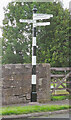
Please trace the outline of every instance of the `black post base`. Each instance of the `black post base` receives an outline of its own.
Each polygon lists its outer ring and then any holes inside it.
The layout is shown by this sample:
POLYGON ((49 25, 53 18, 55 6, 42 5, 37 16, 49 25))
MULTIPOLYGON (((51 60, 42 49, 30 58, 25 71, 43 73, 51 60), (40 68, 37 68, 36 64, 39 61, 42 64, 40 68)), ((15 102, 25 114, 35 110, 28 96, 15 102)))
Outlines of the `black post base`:
POLYGON ((37 92, 32 92, 31 95, 31 102, 37 102, 37 92))

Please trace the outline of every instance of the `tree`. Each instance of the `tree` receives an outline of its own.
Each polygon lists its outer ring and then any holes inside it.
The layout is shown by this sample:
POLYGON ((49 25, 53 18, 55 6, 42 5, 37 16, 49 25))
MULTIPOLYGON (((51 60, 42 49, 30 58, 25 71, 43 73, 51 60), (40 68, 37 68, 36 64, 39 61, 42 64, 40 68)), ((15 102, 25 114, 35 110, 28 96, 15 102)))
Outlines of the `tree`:
MULTIPOLYGON (((49 8, 49 13, 51 13, 55 16, 51 19, 51 25, 47 27, 43 28, 42 29, 40 34, 38 35, 41 36, 38 41, 39 43, 40 44, 41 44, 41 42, 44 44, 40 45, 40 47, 38 53, 39 51, 39 56, 41 57, 38 57, 38 61, 40 62, 44 62, 48 63, 47 62, 51 64, 51 66, 69 66, 69 38, 68 40, 69 34, 69 25, 68 25, 70 20, 69 15, 69 14, 68 10, 64 10, 59 3, 57 4, 51 6, 53 7, 49 7, 50 9, 49 8), (46 29, 46 30, 43 29, 47 28, 46 29), (43 38, 42 36, 43 33, 43 38)), ((47 8, 47 12, 48 14, 48 10, 47 8)))
MULTIPOLYGON (((33 3, 25 3, 11 2, 13 3, 9 3, 9 4, 5 10, 5 17, 3 23, 3 63, 30 63, 31 61, 31 55, 32 37, 32 24, 30 24, 20 23, 19 19, 32 19, 32 11, 34 4, 36 5, 38 10, 37 13, 41 13, 45 14, 45 13, 49 14, 53 14, 54 17, 52 19, 48 20, 42 20, 45 21, 50 21, 52 25, 43 27, 37 27, 37 63, 50 63, 52 67, 53 66, 69 66, 69 39, 68 41, 69 33, 69 26, 68 24, 70 20, 69 15, 69 13, 67 9, 65 11, 60 4, 61 3, 54 4, 56 3, 39 3, 41 2, 33 3)), ((41 20, 37 21, 40 22, 40 21, 41 20)))
MULTIPOLYGON (((9 3, 9 4, 5 10, 5 19, 3 21, 3 63, 14 63, 12 64, 19 63, 25 63, 30 62, 30 60, 28 54, 32 54, 30 53, 30 49, 31 41, 29 40, 31 33, 30 34, 29 29, 31 29, 31 25, 27 25, 22 23, 21 24, 19 20, 22 18, 24 18, 25 20, 26 16, 27 13, 25 9, 29 8, 28 7, 27 4, 28 6, 27 2, 25 5, 21 3, 17 3, 11 2, 13 3, 9 3), (27 36, 27 31, 29 34, 28 38, 27 36)), ((29 14, 29 18, 30 16, 32 14, 29 14)))

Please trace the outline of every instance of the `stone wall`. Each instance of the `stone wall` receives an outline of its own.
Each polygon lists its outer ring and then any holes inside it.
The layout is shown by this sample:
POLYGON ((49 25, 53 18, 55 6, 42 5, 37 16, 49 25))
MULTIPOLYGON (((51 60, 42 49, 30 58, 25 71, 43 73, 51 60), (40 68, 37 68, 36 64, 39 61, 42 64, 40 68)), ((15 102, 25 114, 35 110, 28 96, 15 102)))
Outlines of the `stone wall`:
MULTIPOLYGON (((3 105, 10 104, 26 103, 30 102, 31 96, 31 81, 32 69, 32 65, 30 64, 5 64, 7 65, 3 65, 2 68, 2 103, 3 105)), ((42 102, 44 103, 50 101, 50 64, 39 64, 36 66, 37 80, 37 85, 36 83, 37 91, 37 100, 38 102, 42 102)))

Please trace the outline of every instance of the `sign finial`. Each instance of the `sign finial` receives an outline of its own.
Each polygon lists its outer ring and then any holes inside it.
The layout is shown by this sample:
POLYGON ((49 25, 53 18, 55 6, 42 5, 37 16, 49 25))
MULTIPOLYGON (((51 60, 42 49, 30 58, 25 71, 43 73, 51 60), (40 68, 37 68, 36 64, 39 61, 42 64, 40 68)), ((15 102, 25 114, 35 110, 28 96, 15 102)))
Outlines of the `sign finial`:
POLYGON ((35 13, 37 10, 36 6, 34 4, 33 12, 35 13))

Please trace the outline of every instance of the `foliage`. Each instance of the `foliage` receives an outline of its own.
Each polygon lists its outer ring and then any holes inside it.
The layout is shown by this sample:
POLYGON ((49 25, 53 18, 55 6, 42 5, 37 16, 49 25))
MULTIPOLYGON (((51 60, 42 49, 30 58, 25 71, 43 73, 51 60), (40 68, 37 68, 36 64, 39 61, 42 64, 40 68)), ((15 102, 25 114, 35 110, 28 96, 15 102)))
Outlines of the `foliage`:
MULTIPOLYGON (((40 105, 36 106, 38 105, 35 105, 31 106, 13 106, 3 107, 2 110, 2 115, 8 115, 17 114, 15 115, 20 114, 25 114, 37 112, 41 112, 54 111, 59 110, 68 109, 69 107, 69 105, 46 105, 38 106, 40 105)), ((0 112, 1 114, 1 110, 0 108, 0 112)))
MULTIPOLYGON (((50 63, 52 67, 53 66, 69 66, 69 39, 68 41, 69 33, 69 25, 68 25, 70 20, 69 13, 67 9, 65 10, 61 7, 60 3, 55 4, 53 3, 47 2, 46 4, 45 2, 41 3, 37 2, 38 3, 26 2, 27 3, 17 2, 12 2, 6 7, 8 8, 4 8, 5 12, 5 17, 3 21, 3 58, 3 62, 4 64, 9 63, 31 63, 31 58, 32 34, 32 24, 24 23, 20 23, 19 19, 32 19, 32 11, 34 4, 36 5, 38 10, 37 13, 49 14, 53 14, 54 17, 48 20, 43 20, 44 22, 48 21, 52 22, 50 26, 41 27, 37 27, 37 63, 50 63)), ((37 21, 40 22, 40 21, 41 20, 37 21)))

